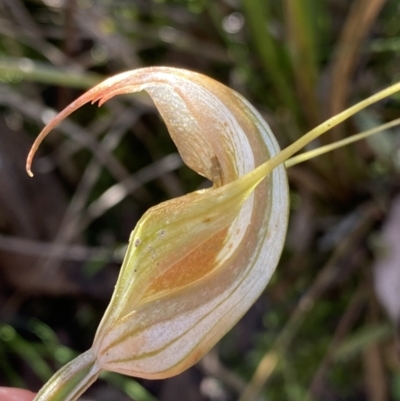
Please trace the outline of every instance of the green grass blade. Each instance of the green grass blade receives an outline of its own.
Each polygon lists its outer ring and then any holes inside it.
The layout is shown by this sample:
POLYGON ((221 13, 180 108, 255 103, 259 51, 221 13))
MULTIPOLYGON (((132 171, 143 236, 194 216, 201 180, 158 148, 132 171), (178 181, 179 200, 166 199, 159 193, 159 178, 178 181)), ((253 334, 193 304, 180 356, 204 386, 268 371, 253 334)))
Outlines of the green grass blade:
POLYGON ((18 82, 21 80, 27 80, 39 83, 70 87, 81 89, 87 89, 99 83, 103 78, 97 74, 89 72, 85 72, 55 68, 48 63, 38 62, 28 58, 15 58, 2 56, 0 59, 0 81, 13 82, 18 82))
POLYGON ((244 12, 252 34, 253 41, 259 56, 266 76, 274 87, 276 94, 280 97, 282 102, 295 116, 299 115, 297 104, 293 95, 293 91, 287 78, 288 73, 284 69, 284 64, 282 61, 283 55, 279 54, 278 48, 271 34, 267 28, 269 20, 269 9, 268 2, 256 0, 242 0, 244 12))

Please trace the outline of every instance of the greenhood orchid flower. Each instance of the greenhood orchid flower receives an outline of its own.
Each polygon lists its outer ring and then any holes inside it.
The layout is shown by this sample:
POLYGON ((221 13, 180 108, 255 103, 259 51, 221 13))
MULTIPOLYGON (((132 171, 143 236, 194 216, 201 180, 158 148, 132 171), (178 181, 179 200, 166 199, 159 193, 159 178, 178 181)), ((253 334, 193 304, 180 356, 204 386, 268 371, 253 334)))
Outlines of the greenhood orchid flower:
POLYGON ((76 358, 55 374, 36 396, 35 401, 75 400, 97 377, 103 369, 143 378, 161 379, 178 374, 195 363, 229 331, 262 293, 278 263, 286 235, 289 201, 285 161, 305 145, 332 127, 368 105, 398 90, 400 85, 391 87, 349 109, 311 131, 289 147, 281 151, 273 134, 258 112, 239 94, 206 76, 176 68, 154 67, 127 72, 108 79, 90 90, 72 103, 47 125, 36 140, 28 157, 27 168, 29 174, 33 156, 42 140, 54 126, 85 103, 99 101, 100 105, 115 95, 145 90, 151 97, 162 116, 184 162, 195 171, 213 182, 213 186, 160 204, 148 210, 140 220, 131 235, 128 248, 111 301, 97 331, 92 348, 76 358))

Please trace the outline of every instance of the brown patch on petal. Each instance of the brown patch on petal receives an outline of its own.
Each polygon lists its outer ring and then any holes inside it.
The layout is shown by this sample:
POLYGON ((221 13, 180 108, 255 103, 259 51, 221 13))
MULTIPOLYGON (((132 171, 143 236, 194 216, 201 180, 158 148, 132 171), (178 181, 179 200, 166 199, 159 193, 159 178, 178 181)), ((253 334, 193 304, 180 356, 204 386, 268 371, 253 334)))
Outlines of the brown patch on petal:
POLYGON ((144 298, 152 297, 156 294, 159 296, 164 296, 166 292, 171 292, 189 285, 205 276, 211 272, 216 268, 215 258, 223 247, 226 239, 227 229, 224 229, 216 235, 197 248, 186 257, 177 263, 161 275, 154 279, 154 280, 146 292, 144 298))

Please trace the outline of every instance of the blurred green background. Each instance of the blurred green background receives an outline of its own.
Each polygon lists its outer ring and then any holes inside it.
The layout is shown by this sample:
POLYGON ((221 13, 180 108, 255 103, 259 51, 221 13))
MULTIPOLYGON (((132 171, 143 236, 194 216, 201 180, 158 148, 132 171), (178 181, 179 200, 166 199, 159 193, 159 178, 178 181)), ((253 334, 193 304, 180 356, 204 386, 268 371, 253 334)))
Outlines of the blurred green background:
MULTIPOLYGON (((43 144, 34 165, 35 179, 29 179, 24 170, 26 153, 35 136, 51 117, 85 90, 103 78, 126 70, 155 64, 181 67, 204 73, 240 92, 263 114, 283 148, 328 117, 400 79, 400 1, 393 0, 0 0, 0 385, 23 387, 37 391, 53 372, 78 353, 88 349, 112 292, 129 235, 139 217, 152 205, 208 185, 204 180, 183 166, 164 125, 148 98, 143 94, 115 98, 100 108, 86 105, 55 130, 43 144)), ((396 129, 287 170, 291 189, 291 219, 286 246, 279 267, 265 293, 235 328, 198 364, 180 376, 163 381, 137 380, 107 373, 85 395, 86 400, 189 401, 316 400, 339 401, 400 401, 400 369, 398 327, 400 315, 400 134, 396 129)), ((364 111, 321 139, 315 147, 400 117, 400 96, 395 96, 364 111)))

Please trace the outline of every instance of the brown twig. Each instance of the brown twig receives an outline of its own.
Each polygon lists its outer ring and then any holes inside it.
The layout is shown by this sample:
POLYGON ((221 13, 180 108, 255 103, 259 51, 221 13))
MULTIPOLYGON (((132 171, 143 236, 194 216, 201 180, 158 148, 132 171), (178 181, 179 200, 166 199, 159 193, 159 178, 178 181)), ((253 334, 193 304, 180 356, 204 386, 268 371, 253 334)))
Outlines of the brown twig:
MULTIPOLYGON (((334 51, 334 56, 330 67, 332 71, 331 85, 331 91, 329 101, 329 116, 334 115, 344 110, 351 87, 351 78, 360 55, 360 51, 362 43, 370 31, 376 19, 386 0, 357 0, 352 3, 350 11, 343 28, 342 33, 334 51)), ((339 140, 340 137, 334 138, 339 140)))
POLYGON ((323 399, 323 392, 325 385, 326 374, 332 362, 332 359, 337 346, 343 340, 345 336, 352 328, 360 314, 362 308, 365 302, 366 294, 366 285, 363 281, 353 295, 337 326, 328 349, 315 374, 311 382, 309 390, 310 397, 313 399, 323 399))
MULTIPOLYGON (((354 86, 352 84, 353 74, 361 53, 360 51, 363 42, 371 30, 376 19, 386 0, 357 0, 352 3, 349 14, 347 18, 340 37, 335 49, 333 58, 329 69, 331 70, 330 90, 328 104, 328 116, 333 116, 345 109, 349 94, 354 86)), ((333 151, 331 157, 336 170, 339 173, 340 181, 348 187, 354 179, 350 181, 351 175, 354 175, 354 167, 356 159, 352 159, 343 151, 333 151)), ((329 136, 335 141, 340 140, 343 136, 343 127, 336 127, 329 136)), ((354 153, 353 158, 357 156, 354 153)))
POLYGON ((115 252, 113 250, 102 247, 90 247, 79 245, 68 245, 62 244, 56 245, 52 242, 47 242, 12 236, 8 236, 0 234, 0 250, 8 252, 32 256, 47 257, 51 251, 54 253, 53 258, 76 261, 101 260, 109 260, 117 262, 121 262, 121 258, 116 256, 115 252))
MULTIPOLYGON (((373 343, 364 349, 363 354, 363 363, 365 379, 365 385, 368 401, 388 401, 389 397, 387 380, 388 374, 385 369, 382 359, 381 346, 379 343, 373 343)), ((372 288, 370 285, 369 298, 369 305, 367 313, 367 324, 376 324, 379 320, 379 307, 372 288)))

